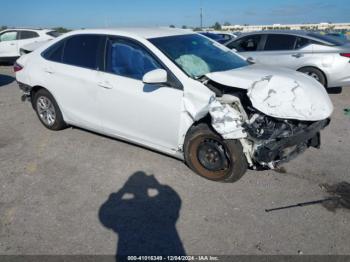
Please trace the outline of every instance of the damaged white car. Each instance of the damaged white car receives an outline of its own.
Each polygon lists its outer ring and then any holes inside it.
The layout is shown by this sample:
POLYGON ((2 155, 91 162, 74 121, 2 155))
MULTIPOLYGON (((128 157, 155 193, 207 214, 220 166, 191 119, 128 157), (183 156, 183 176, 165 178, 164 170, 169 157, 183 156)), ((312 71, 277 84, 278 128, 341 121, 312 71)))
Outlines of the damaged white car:
POLYGON ((50 130, 60 130, 70 124, 148 147, 184 160, 197 173, 205 178, 217 181, 233 182, 241 178, 248 168, 255 169, 275 168, 299 154, 309 147, 320 147, 320 131, 329 124, 333 106, 323 86, 311 77, 291 70, 263 67, 251 64, 225 47, 203 36, 182 30, 165 28, 147 29, 120 29, 82 30, 69 33, 50 42, 18 60, 14 67, 19 86, 24 93, 22 98, 31 102, 41 122, 50 130))

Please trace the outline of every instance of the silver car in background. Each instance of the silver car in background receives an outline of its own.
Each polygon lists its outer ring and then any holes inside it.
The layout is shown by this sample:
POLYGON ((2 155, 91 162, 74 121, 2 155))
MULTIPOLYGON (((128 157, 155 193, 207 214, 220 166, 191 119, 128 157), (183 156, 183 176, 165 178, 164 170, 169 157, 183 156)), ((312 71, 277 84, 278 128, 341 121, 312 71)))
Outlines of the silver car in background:
POLYGON ((226 44, 228 48, 236 50, 249 61, 260 64, 290 68, 307 74, 314 78, 326 87, 330 88, 335 87, 350 86, 350 47, 349 43, 327 36, 316 33, 304 31, 261 31, 259 32, 254 32, 242 35, 226 44))

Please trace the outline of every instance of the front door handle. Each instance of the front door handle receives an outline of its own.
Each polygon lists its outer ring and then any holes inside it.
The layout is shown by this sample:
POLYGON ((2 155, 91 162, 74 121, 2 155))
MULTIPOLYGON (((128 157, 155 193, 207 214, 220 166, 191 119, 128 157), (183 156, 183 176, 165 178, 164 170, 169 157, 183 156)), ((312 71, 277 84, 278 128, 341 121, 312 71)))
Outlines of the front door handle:
POLYGON ((99 86, 105 89, 112 89, 113 88, 112 85, 108 84, 110 83, 104 82, 98 82, 98 86, 99 86))
POLYGON ((299 53, 295 53, 297 54, 292 54, 293 57, 298 58, 303 57, 303 54, 299 53))

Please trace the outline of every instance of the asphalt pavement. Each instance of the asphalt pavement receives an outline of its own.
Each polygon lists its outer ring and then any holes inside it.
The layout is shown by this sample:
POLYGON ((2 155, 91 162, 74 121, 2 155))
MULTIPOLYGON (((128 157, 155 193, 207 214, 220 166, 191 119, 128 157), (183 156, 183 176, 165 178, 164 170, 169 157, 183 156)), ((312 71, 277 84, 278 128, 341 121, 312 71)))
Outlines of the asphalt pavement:
POLYGON ((250 171, 237 183, 225 184, 208 181, 196 175, 179 160, 127 143, 99 135, 77 128, 71 128, 58 132, 49 131, 42 126, 29 104, 20 101, 21 94, 14 79, 11 67, 0 66, 0 254, 122 254, 132 250, 143 252, 158 250, 176 250, 177 254, 200 255, 268 254, 350 254, 350 210, 338 209, 333 213, 320 205, 309 206, 266 213, 264 209, 324 198, 326 194, 319 185, 323 183, 332 184, 350 180, 350 116, 343 113, 344 109, 350 107, 350 87, 344 88, 342 94, 330 94, 335 110, 331 124, 322 134, 322 149, 311 149, 285 166, 283 172, 267 171, 250 171))

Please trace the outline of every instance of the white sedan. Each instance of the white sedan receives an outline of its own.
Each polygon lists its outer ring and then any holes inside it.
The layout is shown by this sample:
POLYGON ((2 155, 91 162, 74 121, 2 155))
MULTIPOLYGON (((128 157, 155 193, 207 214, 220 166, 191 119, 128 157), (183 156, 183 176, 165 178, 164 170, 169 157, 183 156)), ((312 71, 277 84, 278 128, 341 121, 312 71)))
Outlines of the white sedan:
POLYGON ((29 100, 43 125, 52 130, 61 130, 69 124, 148 147, 184 160, 196 173, 208 179, 226 182, 237 181, 248 169, 275 168, 299 154, 309 147, 320 147, 320 130, 328 125, 333 109, 332 103, 322 85, 308 76, 291 70, 253 65, 225 47, 201 35, 178 29, 158 28, 152 29, 120 29, 82 30, 69 33, 54 40, 17 60, 14 68, 19 86, 24 93, 23 100, 29 100))

